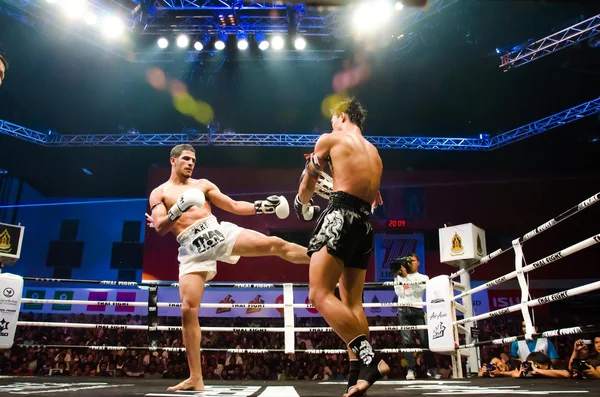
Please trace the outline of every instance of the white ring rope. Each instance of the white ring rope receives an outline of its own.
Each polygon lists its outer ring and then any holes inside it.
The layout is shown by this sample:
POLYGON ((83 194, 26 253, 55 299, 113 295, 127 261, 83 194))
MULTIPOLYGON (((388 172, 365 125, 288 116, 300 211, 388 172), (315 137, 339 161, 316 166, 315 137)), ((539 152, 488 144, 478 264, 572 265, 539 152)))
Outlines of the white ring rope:
POLYGON ((522 305, 525 304, 529 307, 533 307, 565 299, 569 297, 578 295, 600 289, 600 281, 598 281, 567 290, 524 302, 505 308, 456 321, 454 324, 457 325, 503 315, 520 310, 522 305))
MULTIPOLYGON (((519 238, 518 241, 521 244, 549 229, 559 223, 583 210, 600 201, 600 193, 596 193, 596 194, 564 212, 547 222, 541 225, 519 238)), ((476 268, 488 262, 492 259, 512 249, 512 245, 509 247, 501 248, 480 259, 479 261, 456 272, 450 275, 450 279, 453 279, 463 274, 470 272, 476 268)))
MULTIPOLYGON (((530 264, 522 268, 521 273, 527 273, 531 271, 542 267, 593 245, 600 243, 600 234, 598 234, 546 257, 530 264)), ((516 277, 520 272, 516 270, 505 275, 495 279, 487 283, 471 289, 456 296, 452 299, 456 300, 503 283, 516 277)))
MULTIPOLYGON (((185 352, 186 347, 160 347, 148 346, 142 347, 138 346, 134 347, 122 346, 100 346, 92 345, 88 346, 76 345, 53 345, 49 344, 45 345, 33 344, 35 345, 18 344, 17 347, 32 348, 45 348, 68 349, 75 349, 77 348, 90 350, 107 351, 145 350, 152 351, 185 352)), ((264 354, 272 352, 284 352, 284 349, 242 349, 220 348, 201 348, 200 351, 209 352, 225 352, 235 354, 264 354)), ((346 354, 348 350, 342 349, 306 349, 304 350, 295 350, 294 353, 321 354, 346 354)), ((428 349, 414 348, 385 348, 383 349, 374 349, 375 351, 389 354, 411 352, 419 352, 428 351, 428 349)))
MULTIPOLYGON (((27 327, 45 327, 68 328, 103 329, 134 330, 159 331, 168 331, 173 332, 182 330, 182 326, 159 326, 137 325, 115 324, 68 323, 54 322, 40 322, 18 321, 16 326, 27 327)), ((267 328, 263 327, 202 327, 202 331, 207 332, 279 332, 284 332, 285 327, 271 327, 267 328)), ((424 330, 428 328, 425 324, 421 326, 370 326, 369 331, 379 332, 405 330, 424 330)), ((319 332, 333 332, 332 327, 294 327, 293 330, 298 333, 319 332)))
MULTIPOLYGON (((547 331, 540 333, 532 334, 533 339, 542 338, 554 337, 562 335, 572 335, 586 333, 598 332, 600 329, 600 325, 588 325, 586 326, 581 326, 565 328, 547 331)), ((519 336, 509 337, 479 342, 458 346, 458 349, 464 349, 493 344, 496 345, 502 345, 521 340, 526 340, 526 335, 521 335, 519 336)))
MULTIPOLYGON (((108 301, 67 300, 45 299, 40 299, 22 298, 21 303, 26 304, 34 303, 39 304, 59 304, 82 305, 109 306, 138 307, 148 307, 148 302, 130 302, 108 301)), ((277 308, 284 308, 285 304, 264 304, 242 303, 201 303, 200 308, 277 308)), ((377 303, 363 303, 363 308, 390 307, 425 306, 426 302, 419 302, 407 304, 394 302, 379 302, 377 303)), ((182 306, 182 304, 177 302, 159 302, 156 306, 160 308, 165 307, 169 308, 182 306)), ((314 308, 313 304, 293 304, 292 308, 314 308)))

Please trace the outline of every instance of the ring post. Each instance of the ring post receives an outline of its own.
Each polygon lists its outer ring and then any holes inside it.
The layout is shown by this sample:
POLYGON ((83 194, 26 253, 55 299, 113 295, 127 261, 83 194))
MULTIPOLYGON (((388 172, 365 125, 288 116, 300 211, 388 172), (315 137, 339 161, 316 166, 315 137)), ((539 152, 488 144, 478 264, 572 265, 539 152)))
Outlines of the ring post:
MULTIPOLYGON (((462 270, 478 262, 487 255, 486 243, 484 230, 471 223, 439 228, 440 254, 440 261, 447 264, 458 268, 462 270)), ((461 377, 463 355, 467 357, 467 370, 466 377, 470 377, 472 373, 478 373, 480 366, 479 360, 480 354, 474 346, 465 350, 459 348, 453 358, 458 367, 454 376, 461 377)), ((462 312, 464 318, 472 317, 474 313, 471 294, 461 297, 462 305, 454 305, 453 316, 456 321, 456 310, 462 312)), ((471 290, 471 285, 470 275, 468 271, 461 271, 460 276, 459 292, 471 290)), ((467 345, 473 344, 473 334, 472 329, 477 327, 475 322, 469 322, 464 324, 466 331, 465 339, 467 345)), ((455 325, 454 333, 456 346, 459 346, 458 334, 460 329, 455 325)))

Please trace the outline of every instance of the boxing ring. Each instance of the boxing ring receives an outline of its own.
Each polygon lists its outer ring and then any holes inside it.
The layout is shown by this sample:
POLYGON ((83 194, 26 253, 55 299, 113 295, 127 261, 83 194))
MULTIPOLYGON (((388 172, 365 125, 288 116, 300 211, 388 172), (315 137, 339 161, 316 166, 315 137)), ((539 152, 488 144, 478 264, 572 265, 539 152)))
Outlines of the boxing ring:
MULTIPOLYGON (((452 351, 440 349, 431 344, 436 325, 430 320, 426 326, 369 326, 370 332, 385 332, 407 330, 428 329, 431 351, 451 356, 453 378, 445 380, 380 380, 368 392, 369 396, 401 396, 454 395, 465 394, 481 396, 492 394, 571 395, 600 395, 600 382, 591 380, 554 379, 473 378, 463 372, 463 357, 470 365, 471 372, 476 372, 480 365, 478 348, 488 345, 502 345, 521 340, 531 340, 542 337, 600 332, 600 325, 590 324, 572 326, 536 333, 530 314, 529 309, 600 289, 599 281, 530 300, 526 274, 600 242, 600 233, 524 266, 523 244, 566 219, 585 210, 600 201, 600 192, 513 241, 511 246, 494 251, 480 260, 447 276, 437 276, 448 281, 452 294, 443 297, 451 306, 448 315, 451 325, 452 351), (495 340, 473 341, 468 328, 478 321, 521 311, 526 330, 525 334, 495 340), (521 303, 475 316, 470 298, 475 293, 517 278, 521 291, 521 303), (469 272, 474 269, 511 250, 515 253, 515 270, 475 288, 470 288, 469 272), (465 318, 457 319, 457 313, 461 313, 465 318), (465 335, 465 342, 461 342, 461 335, 465 335)), ((142 380, 135 378, 94 378, 72 377, 67 381, 60 378, 6 376, 0 378, 0 394, 53 395, 59 393, 66 396, 96 395, 109 392, 115 396, 171 396, 194 395, 205 397, 216 396, 256 396, 269 397, 282 396, 339 396, 344 393, 346 381, 206 381, 206 390, 202 392, 167 392, 166 388, 179 382, 174 379, 142 380)), ((158 324, 158 308, 181 307, 180 302, 158 302, 158 288, 178 288, 178 283, 151 282, 137 283, 131 282, 22 277, 22 282, 67 283, 135 287, 148 289, 148 302, 69 300, 71 305, 148 307, 148 324, 142 325, 18 321, 16 327, 41 327, 134 330, 148 331, 149 347, 107 346, 45 345, 18 344, 13 346, 65 349, 118 350, 139 350, 183 352, 185 347, 159 347, 155 336, 157 332, 180 332, 181 326, 162 326, 158 324)), ((284 347, 277 349, 202 348, 202 352, 222 352, 261 355, 271 351, 286 354, 301 352, 310 355, 333 354, 347 354, 345 349, 296 349, 296 333, 333 332, 330 327, 296 327, 294 310, 313 307, 309 303, 294 303, 294 289, 308 289, 307 283, 244 284, 240 283, 207 283, 206 288, 254 289, 258 290, 280 288, 283 292, 283 303, 202 303, 201 308, 245 309, 272 308, 283 310, 283 327, 202 327, 203 332, 226 332, 284 333, 284 347)), ((19 304, 64 304, 65 300, 20 298, 19 304)), ((419 348, 387 348, 375 350, 383 354, 424 352, 419 348)), ((366 283, 364 289, 393 289, 398 283, 394 282, 366 283)), ((363 303, 364 308, 387 307, 403 307, 400 302, 363 303)), ((427 301, 420 303, 429 313, 433 305, 429 287, 428 283, 427 301)))

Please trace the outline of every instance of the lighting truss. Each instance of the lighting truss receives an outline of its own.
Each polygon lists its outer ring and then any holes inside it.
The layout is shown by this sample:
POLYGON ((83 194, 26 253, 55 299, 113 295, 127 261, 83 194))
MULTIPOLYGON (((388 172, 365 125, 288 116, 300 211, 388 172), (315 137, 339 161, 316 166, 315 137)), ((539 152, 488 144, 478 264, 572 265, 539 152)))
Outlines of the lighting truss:
POLYGON ((530 44, 524 44, 525 46, 506 54, 502 55, 500 68, 505 68, 505 71, 519 67, 551 54, 594 36, 600 34, 600 14, 530 44))
MULTIPOLYGON (((200 134, 173 133, 169 134, 100 134, 74 135, 44 134, 0 119, 0 133, 31 142, 46 146, 62 147, 67 146, 157 146, 187 143, 203 146, 261 146, 284 147, 312 147, 320 135, 314 134, 231 134, 224 133, 200 134)), ((600 112, 600 97, 545 118, 491 138, 482 137, 477 138, 382 136, 367 136, 368 140, 380 149, 479 151, 489 151, 522 140, 600 112)))
POLYGON ((493 137, 490 140, 488 149, 493 150, 506 145, 531 137, 572 122, 577 121, 585 117, 595 114, 600 113, 600 97, 595 99, 529 124, 493 137))

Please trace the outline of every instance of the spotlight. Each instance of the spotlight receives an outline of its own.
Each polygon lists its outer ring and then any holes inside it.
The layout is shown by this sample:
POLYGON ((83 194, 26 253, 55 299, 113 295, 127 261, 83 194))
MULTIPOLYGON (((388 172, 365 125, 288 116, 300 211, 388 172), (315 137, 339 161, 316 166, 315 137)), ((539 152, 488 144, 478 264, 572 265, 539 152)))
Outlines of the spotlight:
POLYGON ((104 20, 103 27, 103 33, 107 38, 114 39, 121 35, 124 31, 124 24, 120 18, 114 16, 110 16, 104 20))
POLYGON ((301 50, 305 49, 306 45, 306 42, 304 38, 302 37, 297 37, 294 41, 294 45, 297 50, 301 50))
POLYGON ((202 51, 203 47, 203 45, 200 41, 196 41, 194 44, 194 46, 195 50, 200 51, 202 51))
POLYGON ((68 17, 73 19, 80 17, 84 14, 85 10, 86 3, 83 1, 71 0, 66 1, 62 1, 60 5, 64 7, 64 11, 68 17))
POLYGON ((219 51, 224 49, 225 47, 225 43, 221 40, 217 40, 214 44, 215 49, 219 50, 219 51))
POLYGON ((395 4, 395 10, 398 11, 402 10, 404 7, 404 5, 399 1, 398 0, 395 4))
POLYGON ((237 45, 240 50, 246 50, 248 48, 249 44, 247 40, 245 39, 241 39, 240 41, 239 39, 237 45))
POLYGON ((84 18, 84 20, 88 25, 92 25, 96 24, 97 19, 95 15, 90 13, 87 13, 84 18))
POLYGON ((255 40, 258 44, 259 49, 265 51, 263 50, 267 50, 269 47, 269 43, 265 38, 265 37, 264 33, 259 32, 255 34, 255 40))
POLYGON ((268 49, 270 45, 268 41, 266 40, 261 40, 259 44, 259 49, 264 51, 268 49))
POLYGON ((389 21, 393 12, 391 3, 384 0, 375 0, 367 2, 358 5, 354 13, 354 23, 357 30, 364 32, 374 31, 386 25, 389 21))
POLYGON ((177 42, 177 46, 181 48, 186 48, 189 44, 189 39, 187 35, 183 35, 183 34, 178 36, 176 42, 177 42))
POLYGON ((215 49, 219 50, 219 51, 224 49, 225 48, 225 44, 228 38, 226 33, 221 32, 221 33, 218 34, 218 38, 216 42, 214 44, 215 49))
POLYGON ((163 37, 162 37, 158 39, 157 44, 159 48, 164 49, 168 47, 169 43, 167 39, 163 37))
POLYGON ((272 39, 271 44, 275 50, 279 50, 283 49, 284 45, 284 41, 282 37, 280 36, 274 36, 272 39))

